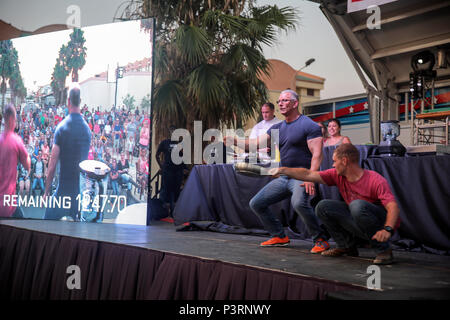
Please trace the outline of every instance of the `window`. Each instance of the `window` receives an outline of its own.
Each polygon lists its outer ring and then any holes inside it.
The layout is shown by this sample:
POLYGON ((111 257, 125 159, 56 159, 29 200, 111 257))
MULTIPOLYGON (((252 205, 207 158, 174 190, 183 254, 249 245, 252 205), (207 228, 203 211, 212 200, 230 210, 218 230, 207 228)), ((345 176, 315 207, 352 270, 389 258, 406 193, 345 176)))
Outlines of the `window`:
POLYGON ((314 91, 316 90, 307 88, 307 96, 314 96, 314 91))

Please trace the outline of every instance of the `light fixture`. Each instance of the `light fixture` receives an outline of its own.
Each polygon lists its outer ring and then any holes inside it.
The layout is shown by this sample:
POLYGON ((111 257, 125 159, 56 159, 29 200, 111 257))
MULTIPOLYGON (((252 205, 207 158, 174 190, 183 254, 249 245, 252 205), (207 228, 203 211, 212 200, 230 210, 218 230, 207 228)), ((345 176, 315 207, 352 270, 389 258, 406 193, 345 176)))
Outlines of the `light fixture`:
POLYGON ((306 61, 305 66, 308 66, 314 62, 316 60, 314 58, 310 58, 310 59, 306 61))
POLYGON ((422 99, 424 96, 424 91, 427 87, 427 83, 433 82, 431 81, 436 78, 436 71, 433 69, 435 65, 435 56, 431 51, 427 50, 418 53, 411 57, 411 66, 413 71, 410 75, 410 91, 414 99, 422 99))
POLYGON ((297 71, 300 71, 305 68, 312 64, 314 61, 315 63, 315 59, 313 58, 308 59, 305 63, 306 64, 297 71))
POLYGON ((433 53, 427 50, 428 51, 424 51, 420 52, 412 57, 411 61, 411 65, 414 71, 431 71, 433 68, 435 64, 435 58, 433 53))

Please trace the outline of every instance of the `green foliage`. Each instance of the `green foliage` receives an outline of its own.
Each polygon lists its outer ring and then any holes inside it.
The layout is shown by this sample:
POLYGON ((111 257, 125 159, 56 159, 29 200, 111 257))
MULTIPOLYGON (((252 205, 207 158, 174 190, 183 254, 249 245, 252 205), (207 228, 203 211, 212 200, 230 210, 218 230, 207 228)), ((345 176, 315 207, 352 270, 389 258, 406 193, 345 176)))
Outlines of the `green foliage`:
POLYGON ((135 101, 136 103, 135 97, 129 94, 127 94, 123 99, 123 103, 128 109, 129 110, 133 110, 135 107, 135 101))
POLYGON ((150 110, 151 106, 151 96, 152 95, 148 94, 146 96, 142 98, 140 106, 142 110, 147 111, 145 110, 150 110))
POLYGON ((70 40, 67 46, 67 53, 66 60, 67 66, 72 73, 72 82, 78 82, 78 70, 82 69, 86 62, 86 47, 84 47, 85 40, 83 35, 84 33, 81 29, 75 28, 74 29, 70 36, 70 40))
POLYGON ((51 85, 57 105, 64 103, 66 93, 65 86, 66 80, 70 73, 72 73, 72 82, 78 82, 78 71, 83 68, 86 62, 87 50, 84 46, 85 40, 83 35, 84 33, 81 29, 75 28, 70 35, 70 39, 68 43, 64 45, 62 45, 59 51, 59 55, 56 61, 52 75, 51 85))
POLYGON ((67 76, 70 74, 70 70, 67 64, 68 48, 66 45, 62 45, 62 47, 60 48, 58 57, 56 61, 52 75, 51 85, 56 104, 58 105, 64 103, 65 84, 67 76))
POLYGON ((11 97, 14 102, 15 97, 24 98, 26 95, 26 91, 20 71, 20 69, 17 50, 15 49, 11 40, 7 40, 5 41, 0 41, 0 81, 1 79, 0 87, 0 91, 2 95, 1 107, 0 111, 2 111, 4 107, 5 103, 5 96, 7 89, 7 82, 11 90, 11 97))
MULTIPOLYGON (((155 85, 153 110, 157 142, 164 137, 168 122, 191 130, 194 120, 203 120, 203 128, 238 127, 251 118, 267 98, 267 89, 260 79, 261 75, 269 73, 269 65, 262 52, 263 45, 275 46, 279 30, 287 32, 297 27, 297 11, 291 7, 281 8, 274 6, 255 6, 255 2, 250 0, 167 0, 143 0, 141 6, 142 16, 152 16, 156 18, 155 42, 155 63, 154 67, 155 85)), ((140 26, 147 30, 152 27, 145 23, 140 26)))

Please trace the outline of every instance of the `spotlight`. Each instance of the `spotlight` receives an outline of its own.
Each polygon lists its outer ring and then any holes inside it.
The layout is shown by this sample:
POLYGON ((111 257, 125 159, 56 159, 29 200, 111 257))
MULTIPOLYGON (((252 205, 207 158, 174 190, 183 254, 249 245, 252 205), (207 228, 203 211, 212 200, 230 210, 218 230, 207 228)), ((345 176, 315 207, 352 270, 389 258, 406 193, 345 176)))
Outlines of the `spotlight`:
POLYGON ((428 51, 424 51, 420 52, 412 57, 411 61, 411 65, 414 71, 431 71, 433 68, 435 64, 435 58, 433 53, 427 50, 428 51))
POLYGON ((414 72, 410 73, 410 90, 412 95, 414 99, 422 99, 424 95, 424 89, 427 89, 427 83, 428 85, 432 80, 436 78, 437 72, 433 68, 435 64, 435 57, 433 53, 427 50, 418 53, 411 58, 411 65, 414 72))

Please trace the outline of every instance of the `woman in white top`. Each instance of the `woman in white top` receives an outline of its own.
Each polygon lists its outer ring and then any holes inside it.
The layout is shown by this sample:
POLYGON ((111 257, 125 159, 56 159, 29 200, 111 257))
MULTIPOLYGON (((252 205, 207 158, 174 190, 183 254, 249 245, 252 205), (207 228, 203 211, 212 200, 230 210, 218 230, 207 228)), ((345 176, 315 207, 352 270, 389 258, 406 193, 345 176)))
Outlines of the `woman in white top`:
POLYGON ((329 137, 325 138, 324 141, 324 147, 331 146, 337 146, 344 143, 351 143, 350 139, 346 136, 342 136, 340 132, 341 130, 341 124, 339 120, 337 119, 333 119, 328 122, 328 131, 329 137))
POLYGON ((106 137, 111 138, 111 131, 112 129, 109 121, 108 121, 104 128, 104 133, 106 137))

